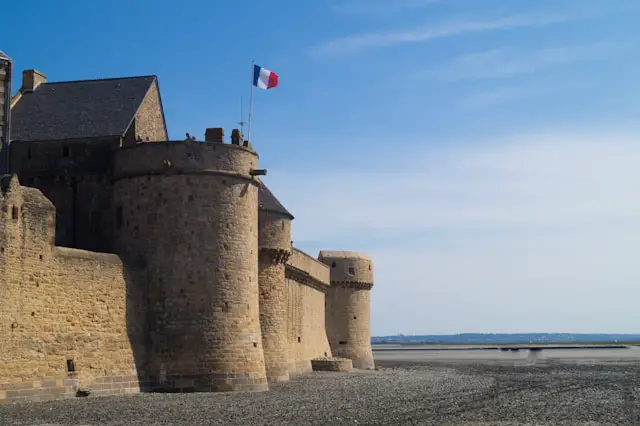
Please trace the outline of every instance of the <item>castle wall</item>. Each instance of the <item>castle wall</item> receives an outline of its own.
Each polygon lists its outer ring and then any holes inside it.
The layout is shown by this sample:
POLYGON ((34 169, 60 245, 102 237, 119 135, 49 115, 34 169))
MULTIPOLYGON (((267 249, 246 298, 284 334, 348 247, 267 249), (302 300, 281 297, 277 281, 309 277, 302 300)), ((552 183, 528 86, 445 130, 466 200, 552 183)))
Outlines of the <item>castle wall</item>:
POLYGON ((120 149, 115 159, 114 209, 118 250, 124 257, 144 264, 148 272, 148 292, 150 300, 150 348, 149 370, 158 390, 196 390, 200 391, 267 390, 267 386, 259 317, 258 272, 258 183, 249 173, 257 164, 257 154, 241 146, 182 141, 145 144, 120 149))
POLYGON ((355 252, 333 251, 321 251, 319 258, 323 263, 330 267, 331 281, 331 286, 327 294, 326 317, 327 333, 334 356, 351 359, 355 368, 370 369, 374 367, 371 345, 370 320, 370 291, 373 285, 373 269, 371 260, 365 255, 355 252))
POLYGON ((168 140, 165 123, 157 80, 154 81, 146 95, 135 117, 134 128, 134 135, 142 137, 145 141, 148 137, 150 141, 164 141, 168 140))
POLYGON ((113 151, 119 147, 120 141, 118 137, 56 141, 16 142, 11 145, 11 163, 12 173, 17 173, 21 181, 28 186, 40 189, 47 198, 52 201, 57 210, 56 229, 56 245, 95 251, 112 252, 111 232, 111 175, 113 151))
POLYGON ((297 375, 312 372, 311 359, 325 357, 331 357, 332 353, 328 342, 325 325, 325 294, 329 289, 329 270, 326 266, 299 250, 294 249, 286 267, 287 313, 287 334, 289 346, 290 366, 290 375, 297 375))
POLYGON ((134 357, 134 346, 143 340, 144 325, 139 317, 144 307, 133 305, 136 271, 124 267, 117 255, 98 253, 53 246, 55 215, 54 206, 38 190, 20 186, 15 178, 2 200, 0 229, 0 403, 21 400, 52 399, 75 396, 77 389, 88 389, 94 394, 108 394, 139 391, 139 386, 134 357), (74 372, 69 372, 68 360, 73 362, 74 372))

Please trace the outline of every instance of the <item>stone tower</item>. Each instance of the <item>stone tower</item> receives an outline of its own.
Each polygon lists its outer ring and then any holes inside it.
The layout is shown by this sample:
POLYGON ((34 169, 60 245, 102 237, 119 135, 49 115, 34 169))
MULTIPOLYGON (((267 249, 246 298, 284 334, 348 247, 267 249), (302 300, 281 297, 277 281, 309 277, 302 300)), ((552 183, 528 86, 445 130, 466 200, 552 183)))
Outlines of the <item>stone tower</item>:
POLYGON ((326 319, 327 334, 333 356, 351 359, 355 368, 366 369, 374 368, 371 344, 370 321, 370 291, 373 285, 373 267, 371 259, 367 256, 356 252, 340 251, 321 251, 318 259, 329 267, 331 286, 327 294, 325 311, 326 319))
POLYGON ((149 348, 145 365, 151 380, 158 390, 230 391, 268 390, 259 318, 258 255, 258 189, 261 183, 254 177, 258 158, 255 152, 240 145, 223 144, 223 129, 207 129, 207 142, 190 141, 145 143, 119 149, 115 155, 113 205, 117 249, 123 258, 146 267, 147 273, 149 348))
POLYGON ((259 261, 260 313, 260 320, 265 357, 266 373, 269 381, 284 381, 289 380, 289 366, 291 355, 288 350, 287 331, 287 291, 285 285, 285 265, 291 254, 291 222, 294 218, 280 203, 264 184, 260 187, 259 206, 259 261))

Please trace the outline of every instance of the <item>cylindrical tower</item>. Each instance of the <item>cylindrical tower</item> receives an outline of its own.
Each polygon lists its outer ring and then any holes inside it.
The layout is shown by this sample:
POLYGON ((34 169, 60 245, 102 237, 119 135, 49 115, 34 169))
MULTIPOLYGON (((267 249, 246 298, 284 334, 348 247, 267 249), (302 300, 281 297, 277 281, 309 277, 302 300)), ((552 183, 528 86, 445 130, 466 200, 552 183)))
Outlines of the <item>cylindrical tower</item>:
POLYGON ((149 375, 157 390, 227 391, 268 390, 259 319, 258 274, 258 181, 253 175, 259 158, 253 150, 237 145, 188 141, 175 142, 148 143, 119 149, 115 156, 113 201, 117 251, 129 262, 137 262, 147 268, 149 351, 146 355, 149 375))
POLYGON ((291 254, 291 223, 293 217, 263 183, 259 190, 259 283, 260 319, 267 377, 268 381, 284 381, 289 380, 289 373, 288 368, 290 361, 287 338, 287 294, 285 284, 285 264, 291 254))
POLYGON ((373 267, 371 259, 367 256, 356 252, 340 251, 320 251, 319 260, 330 267, 330 277, 331 285, 326 298, 326 310, 325 308, 327 334, 333 356, 351 359, 355 368, 364 369, 374 369, 374 364, 371 346, 370 317, 370 291, 373 285, 373 267))

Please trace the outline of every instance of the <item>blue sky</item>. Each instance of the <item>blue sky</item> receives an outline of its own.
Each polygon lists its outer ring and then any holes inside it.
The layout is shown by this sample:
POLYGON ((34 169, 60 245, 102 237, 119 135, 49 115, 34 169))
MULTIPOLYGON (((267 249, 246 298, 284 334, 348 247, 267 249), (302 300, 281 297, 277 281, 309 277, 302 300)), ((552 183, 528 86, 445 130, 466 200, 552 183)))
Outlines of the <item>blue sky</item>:
POLYGON ((375 335, 474 332, 639 332, 640 269, 636 266, 640 243, 640 172, 636 166, 640 153, 639 25, 640 2, 621 0, 539 0, 431 0, 199 1, 131 0, 54 2, 35 0, 2 6, 8 17, 0 47, 14 59, 17 70, 36 68, 53 81, 158 74, 170 136, 179 139, 188 131, 202 138, 205 127, 237 127, 243 98, 246 116, 252 60, 281 75, 278 89, 255 92, 252 140, 269 175, 265 181, 294 215, 294 244, 314 255, 321 249, 347 249, 368 252, 375 260, 376 283, 372 297, 372 330, 375 335))

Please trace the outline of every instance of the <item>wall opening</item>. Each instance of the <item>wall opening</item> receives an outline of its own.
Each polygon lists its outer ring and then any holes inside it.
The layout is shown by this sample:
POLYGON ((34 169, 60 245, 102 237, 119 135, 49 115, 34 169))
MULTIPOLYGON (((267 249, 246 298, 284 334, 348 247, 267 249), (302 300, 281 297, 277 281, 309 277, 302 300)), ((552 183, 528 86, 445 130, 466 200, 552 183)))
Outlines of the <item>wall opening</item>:
POLYGON ((71 237, 72 243, 72 248, 77 248, 78 246, 78 200, 77 178, 71 178, 72 204, 72 233, 71 237))
POLYGON ((63 148, 62 155, 64 157, 68 157, 69 155, 69 148, 68 146, 64 146, 63 148))
POLYGON ((116 225, 117 229, 120 229, 122 227, 123 217, 123 210, 122 206, 117 206, 116 211, 116 225))
POLYGON ((346 345, 347 343, 347 341, 339 341, 339 344, 342 345, 346 345))
POLYGON ((355 275, 355 271, 354 267, 349 267, 349 274, 351 275, 355 275))
POLYGON ((331 267, 334 268, 336 267, 336 262, 332 262, 332 263, 331 267))
POLYGON ((301 343, 301 338, 299 335, 297 338, 298 343, 301 343))
POLYGON ((19 208, 16 206, 12 206, 11 215, 13 220, 17 220, 18 218, 19 212, 19 208))
POLYGON ((29 146, 27 149, 27 159, 29 159, 30 161, 31 157, 31 149, 29 146))
POLYGON ((372 268, 370 264, 368 267, 368 268, 370 272, 372 268))
POLYGON ((66 364, 67 362, 67 372, 70 373, 74 373, 75 371, 75 364, 73 359, 67 359, 66 364))

